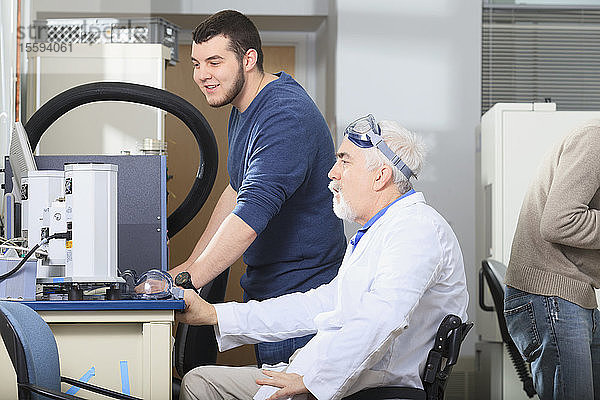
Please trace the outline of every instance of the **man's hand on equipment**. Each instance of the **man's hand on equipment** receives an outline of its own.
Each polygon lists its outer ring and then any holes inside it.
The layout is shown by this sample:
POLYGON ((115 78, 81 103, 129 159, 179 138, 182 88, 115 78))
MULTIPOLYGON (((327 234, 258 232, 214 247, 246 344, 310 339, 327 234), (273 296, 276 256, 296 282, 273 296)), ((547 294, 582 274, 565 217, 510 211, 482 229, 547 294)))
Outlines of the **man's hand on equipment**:
POLYGON ((302 376, 294 373, 277 372, 263 369, 261 372, 271 378, 257 379, 256 383, 260 385, 267 385, 282 388, 269 397, 267 400, 285 399, 298 394, 310 393, 303 383, 302 376))
POLYGON ((210 304, 203 299, 192 289, 186 289, 184 292, 185 310, 176 313, 176 320, 180 322, 192 325, 217 325, 217 315, 214 306, 210 304))

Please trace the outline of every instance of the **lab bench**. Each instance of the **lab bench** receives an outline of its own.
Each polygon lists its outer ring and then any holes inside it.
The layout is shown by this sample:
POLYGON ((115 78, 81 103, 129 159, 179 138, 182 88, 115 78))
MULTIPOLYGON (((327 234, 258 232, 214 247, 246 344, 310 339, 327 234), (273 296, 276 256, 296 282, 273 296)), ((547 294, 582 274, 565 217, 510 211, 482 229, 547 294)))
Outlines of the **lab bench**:
MULTIPOLYGON (((86 380, 90 383, 120 392, 128 392, 133 396, 145 399, 171 399, 172 365, 172 325, 174 321, 175 311, 185 308, 183 300, 117 300, 115 301, 32 301, 24 303, 36 311, 49 325, 55 336, 59 352, 61 375, 77 379, 86 380)), ((3 399, 16 399, 16 377, 4 345, 0 342, 0 387, 6 388, 0 396, 3 399)), ((75 395, 91 399, 106 399, 80 389, 75 395)), ((62 389, 65 393, 71 386, 62 383, 62 389)))

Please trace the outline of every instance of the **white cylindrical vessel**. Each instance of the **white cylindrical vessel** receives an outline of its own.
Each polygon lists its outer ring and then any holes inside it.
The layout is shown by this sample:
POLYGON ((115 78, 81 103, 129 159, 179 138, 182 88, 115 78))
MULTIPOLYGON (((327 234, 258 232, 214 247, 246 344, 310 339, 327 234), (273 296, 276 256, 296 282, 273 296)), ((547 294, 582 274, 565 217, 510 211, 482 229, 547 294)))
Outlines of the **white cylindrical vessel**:
POLYGON ((66 280, 74 282, 114 282, 121 281, 117 274, 117 165, 109 164, 66 164, 65 169, 65 192, 67 231, 72 233, 71 240, 67 240, 66 265, 66 280))
POLYGON ((43 217, 44 209, 49 208, 53 201, 63 196, 64 178, 64 171, 46 170, 39 170, 35 171, 28 171, 27 175, 22 179, 21 186, 22 207, 21 210, 22 234, 28 238, 28 247, 31 248, 41 241, 41 229, 43 222, 43 217))

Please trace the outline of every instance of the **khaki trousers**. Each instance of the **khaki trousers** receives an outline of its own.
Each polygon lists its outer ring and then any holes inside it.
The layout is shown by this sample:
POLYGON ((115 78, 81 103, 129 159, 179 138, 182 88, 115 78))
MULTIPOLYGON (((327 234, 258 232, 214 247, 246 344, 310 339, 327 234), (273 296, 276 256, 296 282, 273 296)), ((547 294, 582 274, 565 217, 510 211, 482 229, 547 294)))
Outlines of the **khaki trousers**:
POLYGON ((251 400, 259 388, 255 381, 259 378, 265 377, 261 370, 254 366, 242 367, 212 366, 202 366, 189 371, 182 380, 180 396, 180 400, 251 400))

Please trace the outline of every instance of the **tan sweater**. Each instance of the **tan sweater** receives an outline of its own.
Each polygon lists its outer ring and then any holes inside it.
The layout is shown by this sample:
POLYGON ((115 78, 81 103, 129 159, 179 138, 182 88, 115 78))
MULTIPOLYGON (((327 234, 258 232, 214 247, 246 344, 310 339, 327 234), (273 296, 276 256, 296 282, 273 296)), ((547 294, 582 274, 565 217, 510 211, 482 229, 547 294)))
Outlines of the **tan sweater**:
POLYGON ((530 293, 559 297, 589 309, 597 307, 594 289, 600 287, 600 120, 594 120, 569 134, 544 160, 524 199, 512 245, 511 256, 505 280, 505 284, 530 293))

